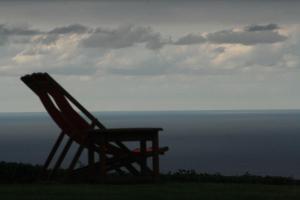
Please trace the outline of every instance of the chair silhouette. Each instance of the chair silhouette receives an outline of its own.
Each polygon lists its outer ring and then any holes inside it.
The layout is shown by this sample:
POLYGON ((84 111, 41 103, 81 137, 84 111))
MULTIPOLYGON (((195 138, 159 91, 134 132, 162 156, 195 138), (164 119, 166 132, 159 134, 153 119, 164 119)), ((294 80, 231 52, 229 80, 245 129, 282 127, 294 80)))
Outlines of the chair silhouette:
POLYGON ((38 96, 48 113, 61 130, 61 132, 47 158, 44 165, 45 172, 53 165, 51 169, 53 175, 61 166, 66 156, 74 142, 78 144, 78 148, 72 158, 67 169, 69 176, 79 176, 100 177, 101 180, 106 180, 107 174, 112 171, 120 174, 129 173, 136 176, 149 176, 155 179, 159 177, 159 155, 165 153, 169 147, 159 147, 159 139, 158 134, 161 128, 126 128, 108 129, 96 118, 88 111, 47 73, 35 73, 21 77, 22 81, 38 96), (82 167, 75 167, 85 149, 88 152, 87 157, 88 162, 86 166, 82 167), (124 142, 137 142, 139 146, 133 150, 124 144, 124 142), (152 167, 149 167, 147 163, 148 158, 152 158, 152 167), (68 136, 67 142, 63 145, 64 136, 68 136), (147 149, 147 142, 151 142, 151 147, 147 149), (62 149, 59 155, 57 149, 62 149), (97 160, 95 154, 99 155, 97 160), (56 162, 53 161, 56 156, 56 162))

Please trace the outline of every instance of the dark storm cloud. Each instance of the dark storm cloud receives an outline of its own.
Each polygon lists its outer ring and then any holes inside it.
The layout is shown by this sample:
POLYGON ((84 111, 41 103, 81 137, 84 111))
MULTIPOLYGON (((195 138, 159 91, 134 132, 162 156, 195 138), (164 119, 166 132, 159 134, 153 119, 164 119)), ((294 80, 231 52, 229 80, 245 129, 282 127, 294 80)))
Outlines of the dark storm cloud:
POLYGON ((209 33, 205 36, 194 34, 191 33, 178 39, 177 41, 172 44, 176 45, 188 45, 204 43, 205 42, 219 44, 242 44, 247 45, 264 44, 268 44, 285 41, 288 37, 281 35, 276 31, 280 28, 277 24, 268 24, 266 25, 252 25, 244 27, 241 31, 227 30, 223 30, 211 33, 209 33))
POLYGON ((130 25, 122 26, 112 29, 100 27, 96 28, 91 28, 81 24, 71 24, 71 25, 55 27, 49 31, 43 31, 29 28, 28 26, 9 26, 5 24, 0 24, 0 46, 8 42, 10 36, 22 36, 27 37, 27 40, 23 38, 21 39, 28 42, 30 37, 35 35, 39 35, 43 36, 34 41, 44 44, 50 44, 55 42, 60 38, 70 34, 83 34, 88 33, 87 38, 82 39, 80 43, 82 47, 90 48, 117 49, 131 47, 142 43, 147 49, 156 50, 160 49, 166 45, 189 45, 205 43, 224 44, 241 44, 245 45, 268 44, 285 41, 288 38, 278 32, 279 27, 277 24, 255 25, 246 26, 238 31, 234 30, 223 30, 206 34, 205 36, 198 34, 189 33, 186 35, 173 42, 170 36, 164 37, 158 32, 153 31, 152 27, 136 26, 130 25))
POLYGON ((91 29, 87 27, 80 24, 72 24, 72 25, 60 27, 55 28, 47 33, 52 34, 67 34, 74 33, 81 34, 89 31, 91 29))
POLYGON ((41 31, 33 29, 28 28, 30 27, 24 26, 9 26, 5 24, 0 24, 0 34, 3 35, 31 35, 40 34, 41 32, 41 31))
MULTIPOLYGON (((44 44, 49 44, 54 42, 58 39, 60 35, 69 34, 74 34, 72 33, 78 34, 82 34, 87 32, 92 31, 92 29, 80 24, 73 24, 66 26, 56 27, 49 31, 43 31, 35 29, 32 29, 27 26, 10 26, 6 24, 0 24, 0 45, 6 43, 11 36, 28 36, 28 37, 36 35, 43 35, 43 37, 38 40, 40 42, 44 44)), ((27 42, 29 41, 27 40, 23 40, 27 42)))
POLYGON ((50 44, 55 42, 59 39, 61 35, 72 34, 83 34, 94 30, 86 26, 79 24, 70 24, 72 25, 57 27, 51 30, 44 34, 44 37, 40 38, 39 41, 40 42, 44 44, 50 44))
POLYGON ((176 45, 186 45, 197 44, 205 42, 206 40, 203 36, 199 35, 189 34, 180 38, 175 42, 173 43, 176 45))
POLYGON ((0 45, 4 45, 8 40, 10 36, 30 36, 38 34, 42 33, 41 32, 41 31, 34 29, 30 29, 29 27, 25 26, 10 26, 6 24, 0 24, 0 45))
MULTIPOLYGON (((252 31, 254 30, 248 31, 241 31, 225 30, 207 34, 207 38, 208 42, 212 43, 221 44, 225 43, 230 44, 242 44, 246 45, 265 44, 269 44, 274 43, 281 42, 287 39, 287 37, 283 35, 281 35, 277 32, 275 31, 267 30, 265 27, 264 31, 252 31)), ((262 27, 259 28, 262 29, 262 27)))
POLYGON ((153 50, 161 48, 165 43, 162 38, 160 34, 155 32, 149 27, 138 27, 129 25, 131 26, 122 26, 115 29, 109 29, 97 28, 92 35, 86 39, 82 41, 83 46, 93 48, 99 48, 116 49, 128 47, 141 43, 145 43, 146 47, 153 50))
POLYGON ((250 31, 248 32, 257 31, 269 31, 276 30, 280 28, 277 24, 269 24, 267 25, 252 25, 245 27, 245 31, 250 31))

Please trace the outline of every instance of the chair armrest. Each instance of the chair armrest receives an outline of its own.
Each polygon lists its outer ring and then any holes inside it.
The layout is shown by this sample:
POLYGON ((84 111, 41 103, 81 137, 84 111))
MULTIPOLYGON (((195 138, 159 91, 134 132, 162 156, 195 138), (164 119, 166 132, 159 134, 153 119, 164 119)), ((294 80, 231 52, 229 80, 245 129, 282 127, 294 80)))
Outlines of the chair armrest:
POLYGON ((163 129, 161 128, 115 128, 111 129, 102 129, 90 130, 89 133, 94 138, 97 140, 96 138, 109 141, 119 140, 122 141, 128 141, 145 140, 143 139, 150 140, 159 134, 157 133, 163 129))

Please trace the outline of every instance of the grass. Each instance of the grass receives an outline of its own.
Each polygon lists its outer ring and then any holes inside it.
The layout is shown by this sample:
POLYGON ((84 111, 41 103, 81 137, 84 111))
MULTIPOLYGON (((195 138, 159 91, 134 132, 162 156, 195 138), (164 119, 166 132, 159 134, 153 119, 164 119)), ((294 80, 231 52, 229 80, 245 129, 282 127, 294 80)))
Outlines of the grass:
POLYGON ((112 200, 119 199, 129 199, 133 200, 137 199, 148 200, 157 200, 161 199, 168 200, 184 199, 227 200, 237 200, 241 199, 246 200, 261 200, 276 200, 281 199, 285 200, 300 199, 300 185, 274 185, 252 184, 208 183, 194 183, 188 182, 184 183, 168 182, 170 183, 148 184, 124 185, 107 185, 69 184, 53 184, 49 185, 45 184, 14 184, 0 185, 0 199, 10 200, 11 199, 29 199, 48 200, 53 199, 60 200, 70 199, 74 200, 79 199, 91 200, 98 199, 112 200))

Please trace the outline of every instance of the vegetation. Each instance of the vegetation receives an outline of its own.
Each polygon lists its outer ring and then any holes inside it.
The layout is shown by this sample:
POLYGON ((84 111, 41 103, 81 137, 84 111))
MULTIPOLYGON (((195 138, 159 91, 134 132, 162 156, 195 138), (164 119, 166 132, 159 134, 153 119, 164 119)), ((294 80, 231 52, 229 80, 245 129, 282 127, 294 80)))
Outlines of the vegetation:
POLYGON ((292 177, 270 176, 261 176, 253 175, 247 172, 243 175, 239 176, 224 176, 218 173, 214 174, 201 173, 197 173, 193 170, 185 170, 183 169, 173 173, 171 172, 167 174, 163 175, 162 174, 163 180, 174 182, 187 182, 210 183, 238 183, 261 184, 284 185, 298 185, 300 184, 300 180, 293 179, 292 177))
MULTIPOLYGON (((176 172, 161 175, 161 181, 155 184, 124 184, 120 185, 112 184, 89 184, 85 183, 69 184, 49 182, 42 181, 38 178, 42 168, 37 165, 34 166, 29 164, 0 162, 0 199, 50 199, 84 199, 88 200, 97 199, 104 199, 108 200, 121 199, 141 199, 145 200, 150 199, 162 199, 166 200, 170 199, 174 200, 179 199, 209 199, 211 200, 220 199, 224 200, 253 199, 273 200, 280 199, 288 200, 293 199, 300 199, 300 186, 299 181, 294 179, 285 177, 257 176, 247 173, 241 176, 223 176, 219 174, 213 174, 197 173, 192 170, 179 170, 176 172)), ((66 173, 62 169, 60 173, 66 173)))
POLYGON ((42 167, 37 165, 26 164, 20 163, 14 163, 0 162, 0 183, 31 183, 37 180, 38 176, 41 171, 42 167))
MULTIPOLYGON (((166 174, 162 174, 160 182, 163 183, 171 182, 188 183, 186 182, 195 183, 234 183, 257 184, 261 184, 284 185, 300 185, 300 180, 293 179, 292 177, 261 176, 252 175, 248 173, 240 176, 225 176, 218 174, 197 173, 193 170, 184 170, 182 169, 175 172, 170 172, 166 174)), ((0 162, 0 183, 5 184, 15 183, 19 184, 30 183, 37 183, 46 182, 41 179, 42 166, 38 165, 25 164, 21 163, 14 163, 0 162)), ((60 177, 66 175, 66 170, 59 170, 58 172, 60 177)))

